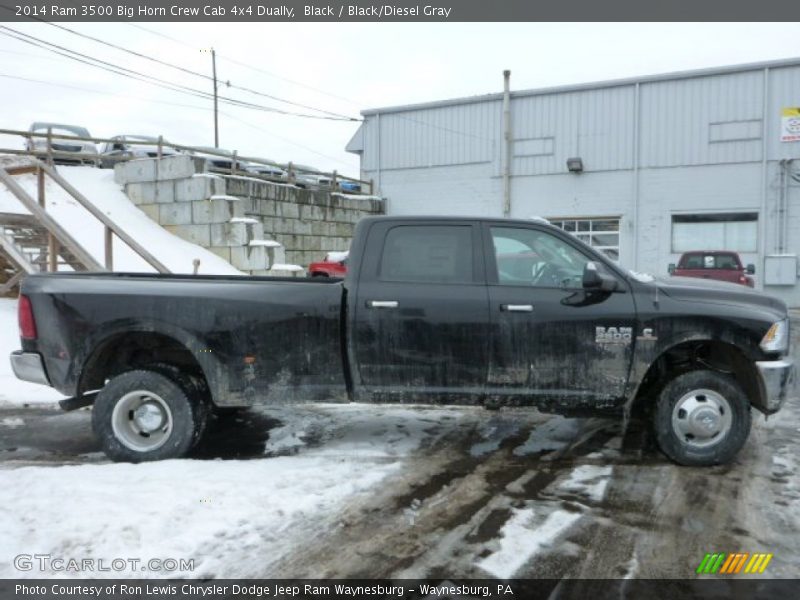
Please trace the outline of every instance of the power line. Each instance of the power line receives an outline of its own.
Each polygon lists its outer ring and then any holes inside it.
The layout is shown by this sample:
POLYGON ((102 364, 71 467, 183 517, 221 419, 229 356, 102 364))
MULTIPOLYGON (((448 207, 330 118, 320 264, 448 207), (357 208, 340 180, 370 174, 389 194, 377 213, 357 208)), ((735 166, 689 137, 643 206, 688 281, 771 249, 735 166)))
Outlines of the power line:
POLYGON ((207 111, 213 110, 208 107, 166 101, 128 95, 82 87, 68 84, 57 83, 2 73, 0 73, 0 77, 45 85, 55 87, 65 88, 83 92, 117 97, 147 102, 200 110, 207 111))
MULTIPOLYGON (((201 73, 121 46, 52 22, 37 20, 80 37, 90 40, 155 63, 175 69, 188 74, 208 80, 212 80, 212 77, 201 73)), ((226 82, 226 84, 229 88, 241 90, 252 94, 298 107, 316 111, 333 116, 353 121, 360 120, 349 116, 285 99, 269 94, 264 93, 260 91, 226 82)))
POLYGON ((220 114, 249 127, 266 133, 273 137, 291 145, 295 146, 317 155, 350 167, 353 165, 343 160, 317 151, 312 148, 308 147, 286 138, 280 136, 276 134, 272 130, 268 130, 222 111, 220 111, 220 114))
MULTIPOLYGON (((104 70, 176 92, 187 94, 207 99, 214 97, 209 93, 179 84, 174 83, 108 62, 26 34, 5 26, 0 26, 0 33, 14 39, 49 51, 75 61, 104 70)), ((220 96, 220 101, 236 106, 291 116, 317 119, 343 121, 351 121, 355 119, 317 115, 312 115, 294 112, 220 96)))
MULTIPOLYGON (((282 76, 267 70, 225 56, 217 53, 218 58, 240 66, 290 83, 349 103, 355 106, 363 106, 362 104, 348 98, 328 92, 324 90, 282 76)), ((493 138, 474 134, 423 121, 397 113, 393 113, 392 117, 426 127, 450 133, 483 141, 492 141, 493 138)), ((171 36, 140 25, 131 23, 130 26, 170 41, 185 47, 195 49, 191 44, 171 36)), ((359 119, 361 123, 365 119, 359 119)))
MULTIPOLYGON (((269 76, 286 82, 348 103, 361 108, 362 104, 352 99, 339 95, 330 92, 275 73, 220 54, 217 54, 219 58, 231 63, 269 76)), ((151 34, 168 40, 188 48, 196 49, 196 47, 184 41, 149 28, 136 24, 128 24, 136 28, 151 34)))

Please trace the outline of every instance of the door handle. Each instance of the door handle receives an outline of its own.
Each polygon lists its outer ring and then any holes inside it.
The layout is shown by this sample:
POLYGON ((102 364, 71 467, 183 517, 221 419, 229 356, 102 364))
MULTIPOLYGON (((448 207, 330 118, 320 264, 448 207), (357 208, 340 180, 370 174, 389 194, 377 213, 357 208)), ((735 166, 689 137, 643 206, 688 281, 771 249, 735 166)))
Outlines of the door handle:
POLYGON ((533 312, 533 305, 527 304, 500 304, 500 311, 513 312, 533 312))
POLYGON ((372 300, 367 302, 367 307, 374 308, 398 308, 398 301, 386 301, 372 300))

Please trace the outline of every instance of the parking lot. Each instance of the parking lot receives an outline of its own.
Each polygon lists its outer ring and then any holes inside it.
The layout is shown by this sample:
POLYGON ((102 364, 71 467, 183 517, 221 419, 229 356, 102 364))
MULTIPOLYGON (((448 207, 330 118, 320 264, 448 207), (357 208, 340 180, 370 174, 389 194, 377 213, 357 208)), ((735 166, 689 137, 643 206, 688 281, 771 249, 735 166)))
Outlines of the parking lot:
MULTIPOLYGON (((774 555, 766 573, 772 577, 796 578, 800 570, 800 477, 798 473, 800 406, 792 403, 767 421, 757 412, 749 441, 732 465, 691 469, 670 464, 658 451, 641 423, 598 419, 566 419, 533 410, 312 404, 254 409, 216 420, 206 443, 190 459, 138 465, 108 463, 92 436, 88 409, 64 414, 50 406, 3 408, 0 412, 0 458, 4 484, 0 490, 0 577, 39 576, 43 573, 15 571, 11 559, 20 553, 102 557, 155 555, 195 559, 194 571, 177 575, 207 577, 483 577, 682 578, 692 575, 706 552, 766 552, 774 555)), ((793 347, 798 348, 798 327, 795 321, 793 347)))

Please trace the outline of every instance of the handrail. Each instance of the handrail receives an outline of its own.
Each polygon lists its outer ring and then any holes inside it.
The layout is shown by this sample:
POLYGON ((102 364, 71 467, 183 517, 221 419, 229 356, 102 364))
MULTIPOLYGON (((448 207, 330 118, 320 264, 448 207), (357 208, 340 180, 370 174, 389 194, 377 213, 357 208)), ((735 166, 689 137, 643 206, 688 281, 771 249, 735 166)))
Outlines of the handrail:
MULTIPOLYGON (((229 159, 233 159, 255 164, 275 167, 292 172, 306 173, 330 177, 333 181, 342 180, 369 185, 371 194, 374 190, 373 182, 343 175, 335 171, 329 173, 312 169, 299 168, 291 162, 283 164, 256 157, 239 156, 236 151, 231 154, 185 145, 170 142, 159 135, 158 140, 148 141, 125 140, 125 144, 134 146, 136 145, 165 147, 229 159)), ((53 133, 39 133, 8 129, 0 129, 0 134, 21 136, 27 139, 34 138, 39 138, 98 143, 115 143, 121 141, 117 139, 73 136, 53 133)), ((130 159, 125 157, 113 157, 99 154, 82 154, 85 158, 125 161, 130 159)), ((23 151, 7 149, 0 149, 0 153, 32 155, 31 151, 23 151)), ((76 153, 65 153, 49 149, 48 154, 61 157, 74 157, 76 153)))
POLYGON ((0 168, 0 179, 17 198, 39 221, 49 232, 53 235, 81 262, 90 270, 105 271, 103 267, 64 229, 22 188, 4 168, 0 168))
MULTIPOLYGON (((40 163, 40 167, 55 181, 105 226, 107 230, 112 232, 116 235, 129 246, 149 264, 161 273, 170 273, 169 269, 126 232, 110 219, 90 201, 84 196, 51 167, 40 163)), ((108 263, 110 256, 109 252, 110 250, 109 244, 106 245, 108 263)))

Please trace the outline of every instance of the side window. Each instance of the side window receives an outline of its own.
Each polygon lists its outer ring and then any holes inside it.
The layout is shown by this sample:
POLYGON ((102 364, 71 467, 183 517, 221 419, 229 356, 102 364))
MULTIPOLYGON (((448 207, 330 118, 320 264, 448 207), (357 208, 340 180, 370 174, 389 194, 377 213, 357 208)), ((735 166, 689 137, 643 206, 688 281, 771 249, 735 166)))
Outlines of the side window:
POLYGON ((502 227, 491 227, 491 233, 494 246, 499 284, 545 287, 574 288, 581 288, 584 268, 590 259, 571 245, 548 232, 533 229, 502 227))
POLYGON ((473 247, 471 226, 398 226, 389 230, 386 236, 380 266, 379 279, 383 281, 446 283, 473 283, 473 247))

